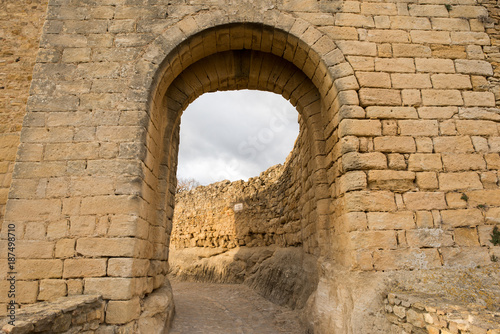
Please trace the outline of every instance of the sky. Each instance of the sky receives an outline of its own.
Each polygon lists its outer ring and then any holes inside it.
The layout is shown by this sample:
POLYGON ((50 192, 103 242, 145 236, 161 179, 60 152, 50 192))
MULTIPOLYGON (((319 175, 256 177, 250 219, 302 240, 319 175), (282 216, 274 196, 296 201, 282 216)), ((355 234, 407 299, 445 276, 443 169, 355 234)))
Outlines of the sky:
POLYGON ((240 90, 234 91, 207 93, 201 96, 188 106, 181 118, 179 160, 177 174, 179 179, 193 178, 204 185, 227 179, 233 181, 257 176, 271 166, 284 162, 293 147, 299 131, 297 110, 286 100, 280 95, 260 91, 240 90))

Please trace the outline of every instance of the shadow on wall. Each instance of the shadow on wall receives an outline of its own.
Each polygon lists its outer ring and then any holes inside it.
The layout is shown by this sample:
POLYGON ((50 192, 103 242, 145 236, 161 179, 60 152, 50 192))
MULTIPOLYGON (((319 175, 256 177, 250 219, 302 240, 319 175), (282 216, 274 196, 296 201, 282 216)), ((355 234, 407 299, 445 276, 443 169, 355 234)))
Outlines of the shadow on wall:
POLYGON ((177 194, 171 239, 170 272, 172 278, 190 281, 226 283, 244 283, 272 302, 295 309, 304 307, 310 295, 315 291, 318 282, 317 259, 303 250, 302 243, 302 224, 300 212, 301 205, 299 176, 294 167, 297 157, 293 150, 284 165, 273 166, 258 177, 252 178, 247 182, 241 181, 232 182, 224 181, 183 193, 177 194))

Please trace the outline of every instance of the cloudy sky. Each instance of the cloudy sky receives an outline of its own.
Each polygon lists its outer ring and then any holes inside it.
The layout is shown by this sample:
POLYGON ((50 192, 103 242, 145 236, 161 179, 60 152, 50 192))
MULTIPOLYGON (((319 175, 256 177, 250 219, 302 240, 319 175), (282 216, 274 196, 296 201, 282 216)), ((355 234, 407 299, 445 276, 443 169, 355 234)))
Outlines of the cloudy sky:
POLYGON ((297 121, 298 114, 295 108, 281 96, 276 94, 258 91, 242 90, 204 94, 192 103, 185 111, 181 120, 178 178, 193 178, 205 185, 221 180, 228 179, 232 181, 241 179, 246 180, 250 177, 256 176, 269 167, 279 163, 283 163, 292 149, 298 134, 299 129, 297 121))

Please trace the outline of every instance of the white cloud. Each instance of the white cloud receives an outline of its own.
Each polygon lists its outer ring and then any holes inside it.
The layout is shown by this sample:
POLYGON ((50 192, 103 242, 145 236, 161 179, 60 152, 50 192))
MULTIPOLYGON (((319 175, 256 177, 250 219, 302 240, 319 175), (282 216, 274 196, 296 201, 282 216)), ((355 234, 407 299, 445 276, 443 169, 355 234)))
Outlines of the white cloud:
POLYGON ((225 179, 233 180, 246 179, 257 175, 271 166, 285 161, 286 156, 290 153, 298 134, 297 111, 289 102, 279 95, 267 92, 242 90, 204 94, 192 103, 183 114, 181 121, 181 134, 179 155, 178 178, 194 178, 204 185, 225 179))

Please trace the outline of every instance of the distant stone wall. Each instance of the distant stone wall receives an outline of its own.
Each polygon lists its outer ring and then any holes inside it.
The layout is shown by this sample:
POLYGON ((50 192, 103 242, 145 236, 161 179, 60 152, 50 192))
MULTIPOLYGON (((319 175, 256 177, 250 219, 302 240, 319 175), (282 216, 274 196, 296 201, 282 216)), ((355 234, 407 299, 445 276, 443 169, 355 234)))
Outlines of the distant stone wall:
POLYGON ((26 112, 26 105, 29 94, 29 88, 31 84, 32 74, 39 45, 39 40, 46 14, 48 0, 21 0, 17 1, 0 1, 0 8, 0 140, 0 225, 2 223, 10 185, 23 119, 26 112))
POLYGON ((193 190, 177 194, 173 222, 173 228, 171 236, 171 244, 173 248, 178 249, 193 247, 231 248, 245 246, 251 247, 276 245, 281 247, 298 246, 302 245, 299 200, 300 183, 296 180, 298 167, 295 154, 292 153, 284 165, 276 165, 263 172, 257 177, 250 178, 247 182, 241 180, 234 182, 224 181, 205 186, 201 186, 193 190))

